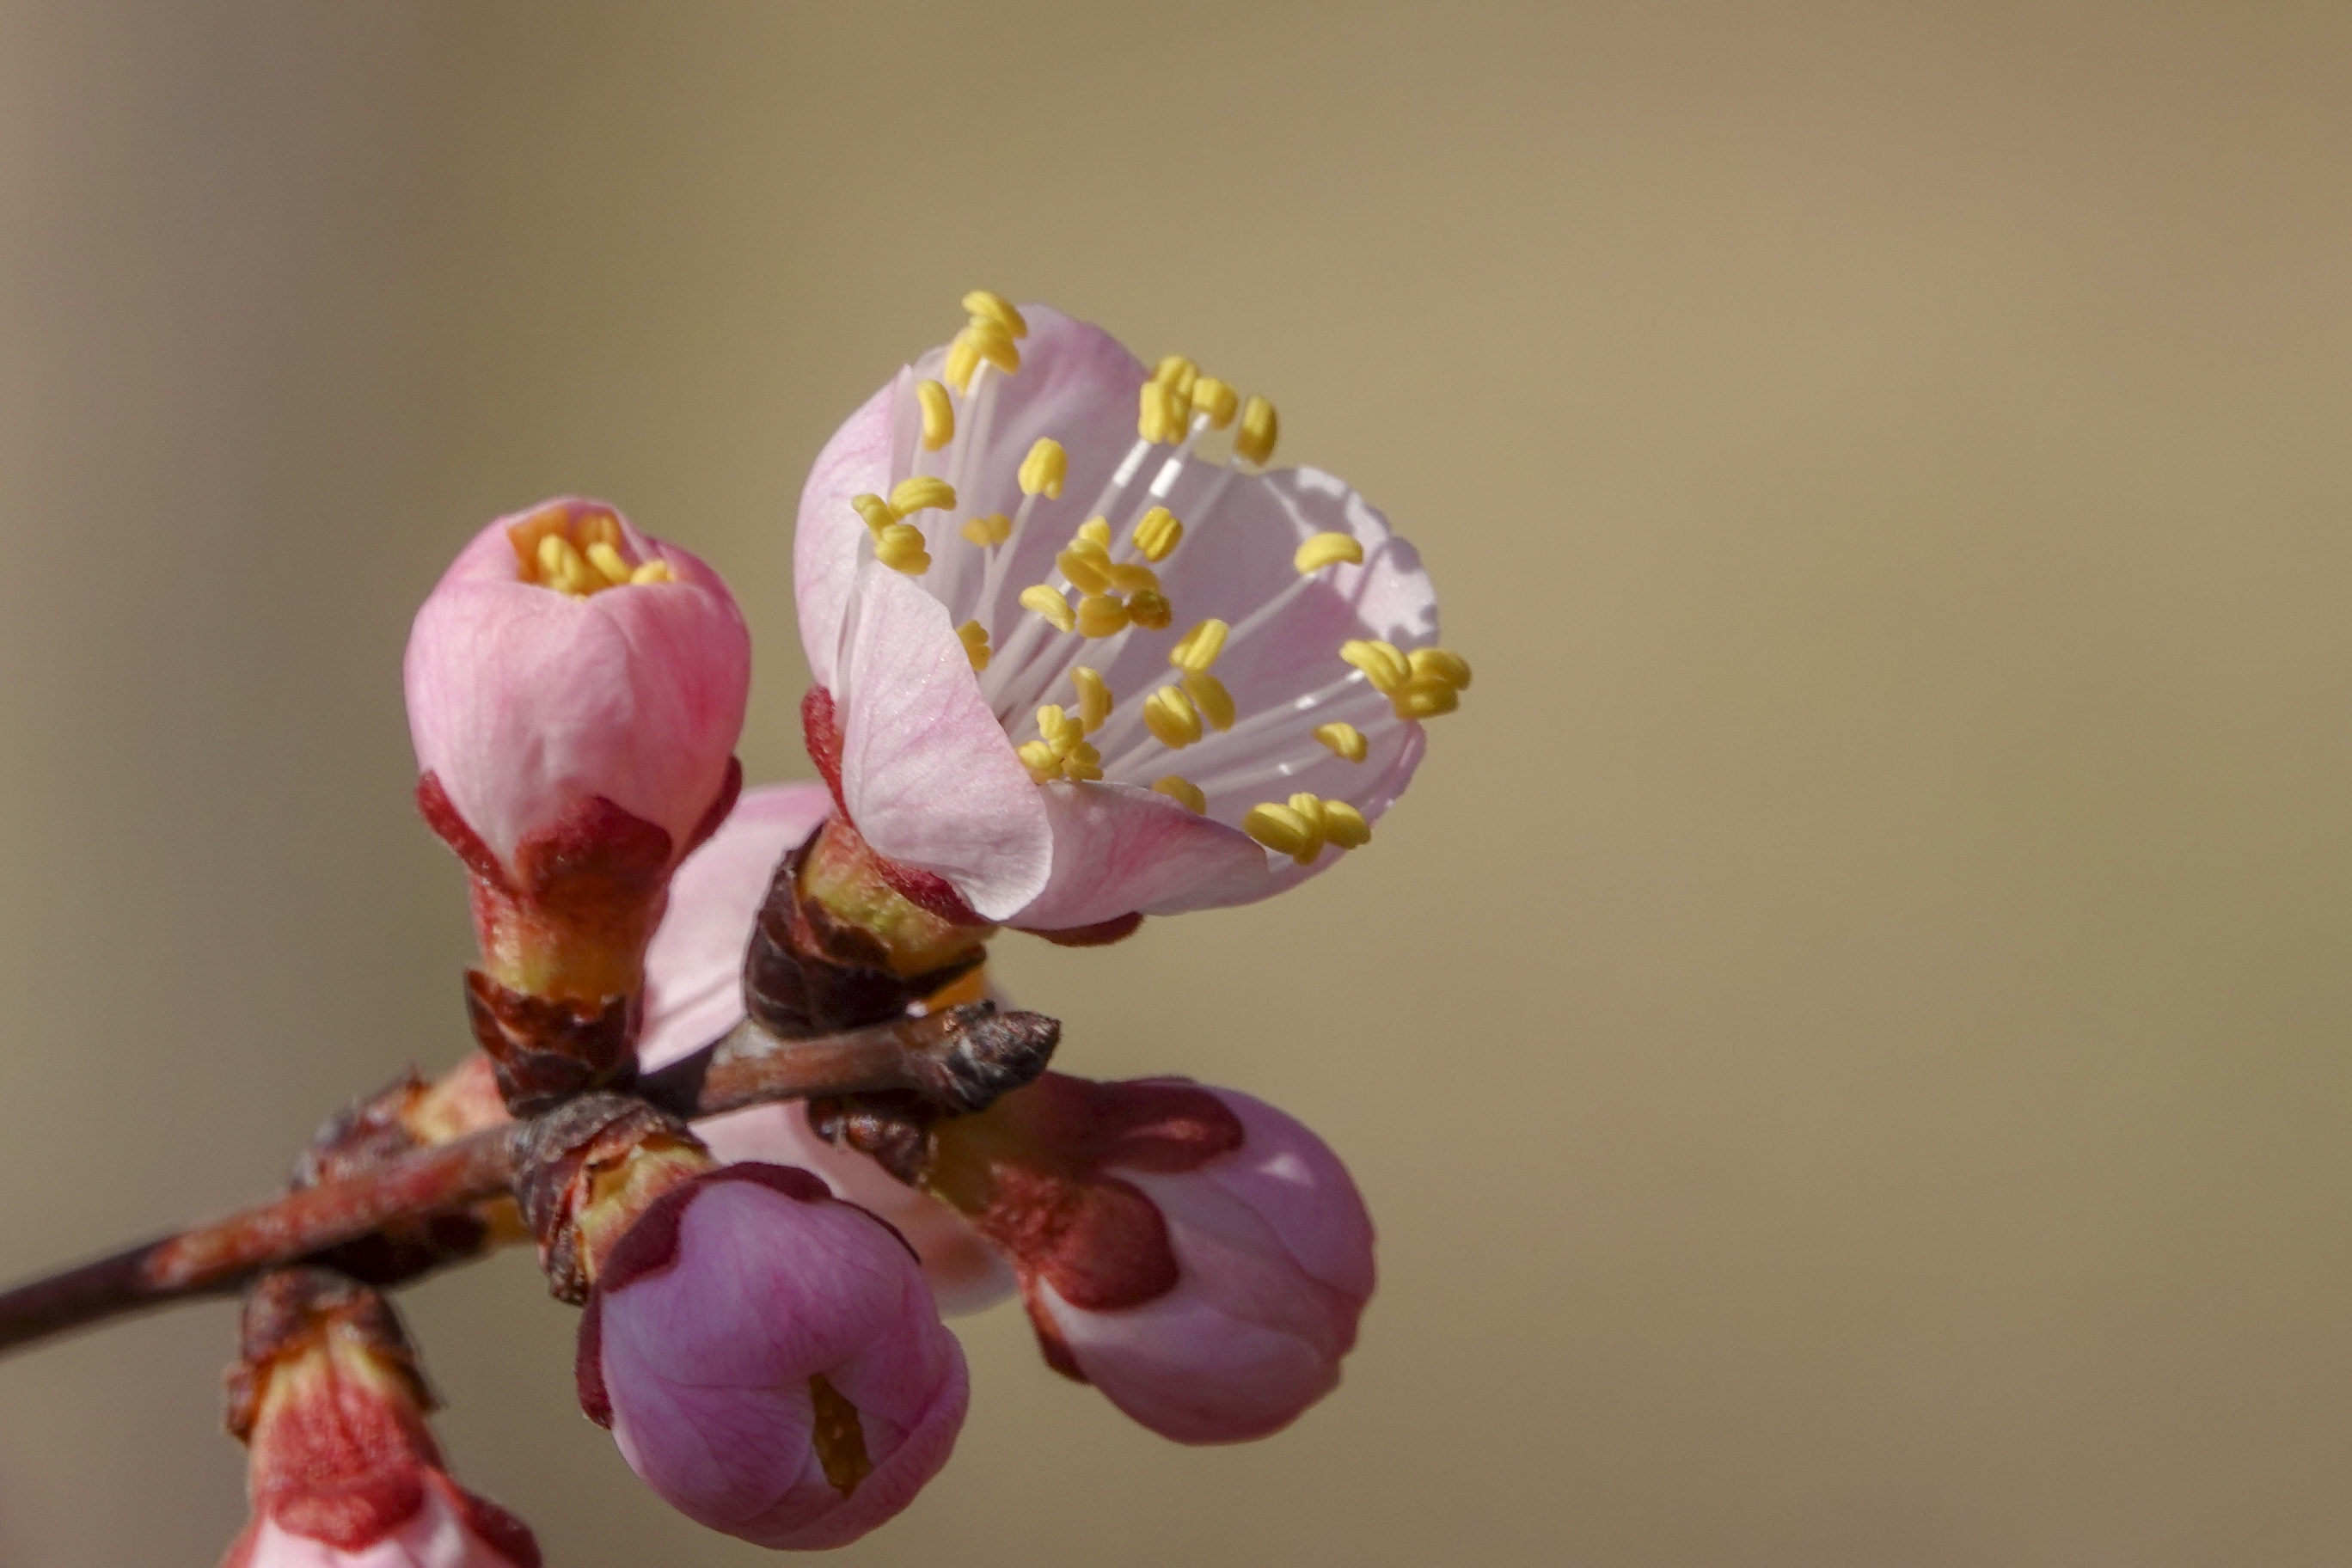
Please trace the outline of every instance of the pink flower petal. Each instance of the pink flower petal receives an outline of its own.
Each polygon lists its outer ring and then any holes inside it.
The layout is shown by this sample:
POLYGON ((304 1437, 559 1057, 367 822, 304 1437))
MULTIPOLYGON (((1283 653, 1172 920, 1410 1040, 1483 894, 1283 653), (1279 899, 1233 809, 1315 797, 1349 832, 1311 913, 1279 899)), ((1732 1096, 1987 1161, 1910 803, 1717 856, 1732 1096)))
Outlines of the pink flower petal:
POLYGON ((993 921, 1013 914, 1043 889, 1051 867, 1052 840, 1045 805, 999 724, 980 696, 968 659, 942 605, 910 579, 870 561, 861 567, 835 700, 843 713, 842 782, 845 800, 856 826, 874 848, 891 858, 945 877, 977 912, 993 921))
POLYGON ((798 623, 810 671, 815 684, 838 692, 836 665, 843 621, 867 530, 849 500, 860 492, 887 495, 891 488, 890 461, 894 398, 902 377, 878 390, 843 425, 821 452, 803 488, 795 527, 793 572, 798 623))
POLYGON ((679 865, 671 883, 668 908, 646 952, 645 1021, 638 1045, 639 1060, 646 1069, 656 1068, 715 1039, 742 1017, 741 967, 750 934, 779 860, 808 836, 832 809, 830 794, 821 783, 795 782, 748 789, 716 834, 679 865))
POLYGON ((1013 919, 1014 924, 1044 931, 1089 925, 1136 910, 1154 915, 1252 900, 1271 889, 1265 852, 1239 830, 1197 815, 1168 797, 1132 784, 1055 783, 1037 792, 1045 805, 1052 831, 1054 868, 1045 888, 1013 919))

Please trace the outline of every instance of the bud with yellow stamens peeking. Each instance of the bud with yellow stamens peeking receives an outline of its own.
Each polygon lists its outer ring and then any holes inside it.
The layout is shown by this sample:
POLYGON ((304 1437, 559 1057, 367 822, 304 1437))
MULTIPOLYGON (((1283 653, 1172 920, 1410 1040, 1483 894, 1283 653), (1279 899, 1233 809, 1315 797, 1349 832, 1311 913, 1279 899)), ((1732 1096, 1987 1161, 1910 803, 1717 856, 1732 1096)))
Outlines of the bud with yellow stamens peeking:
POLYGON ((643 534, 601 502, 564 498, 493 522, 458 556, 416 615, 404 660, 408 715, 419 768, 418 804, 428 824, 466 862, 482 963, 467 982, 476 1036, 500 1063, 500 1087, 513 1099, 577 1089, 625 1076, 642 981, 642 963, 672 869, 725 816, 741 780, 733 754, 749 690, 750 638, 730 595, 713 571, 688 552, 643 534))
POLYGON ((956 342, 919 359, 845 426, 820 458, 803 495, 794 563, 803 641, 813 675, 811 747, 877 862, 952 919, 1054 931, 1108 930, 1136 917, 1263 899, 1338 862, 1403 790, 1427 743, 1423 721, 1460 704, 1468 666, 1438 649, 1435 596, 1415 554, 1364 500, 1336 477, 1307 468, 1268 469, 1279 432, 1276 411, 1177 356, 1146 365, 1101 332, 1044 307, 1021 306, 1020 368, 953 373, 1011 325, 1002 311, 971 304, 956 342), (845 501, 948 474, 959 495, 943 525, 923 527, 931 565, 919 579, 876 568, 874 536, 845 501), (950 390, 956 435, 934 458, 912 438, 930 380, 950 390), (1276 806, 1298 829, 1277 848, 1255 839, 1244 821, 1259 806, 1276 806), (1233 433, 1233 462, 1190 440, 1195 428, 1222 425, 1233 433), (1034 729, 1035 710, 1058 701, 1078 738, 1034 729))

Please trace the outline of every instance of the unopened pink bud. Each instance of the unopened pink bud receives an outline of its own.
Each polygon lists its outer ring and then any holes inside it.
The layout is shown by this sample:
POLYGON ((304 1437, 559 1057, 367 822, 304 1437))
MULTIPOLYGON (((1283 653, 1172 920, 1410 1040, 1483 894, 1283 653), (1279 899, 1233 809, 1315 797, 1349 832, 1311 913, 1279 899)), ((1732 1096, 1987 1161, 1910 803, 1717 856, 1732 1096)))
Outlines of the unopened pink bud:
POLYGON ((578 1366, 583 1409, 610 1428, 630 1467, 666 1500, 702 1524, 768 1548, 813 1549, 844 1545, 899 1512, 947 1460, 965 1413, 969 1384, 961 1346, 942 1324, 918 1262, 892 1230, 864 1211, 832 1198, 820 1180, 793 1167, 743 1163, 702 1174, 656 1200, 604 1258, 582 1324, 578 1366))
POLYGON ((396 1318, 375 1293, 323 1271, 290 1270, 267 1277, 247 1299, 244 1354, 231 1374, 230 1429, 248 1442, 252 1520, 224 1558, 223 1568, 540 1568, 541 1558, 529 1530, 500 1508, 461 1489, 446 1475, 424 1418, 429 1400, 396 1318))
POLYGON ((564 498, 491 523, 459 554, 416 615, 404 659, 405 694, 427 821, 467 861, 477 880, 477 915, 488 971, 501 983, 529 994, 588 997, 632 992, 668 872, 726 814, 740 778, 732 758, 749 693, 750 638, 735 603, 717 574, 691 553, 643 534, 603 503, 564 498))
POLYGON ((937 1183, 1013 1259, 1043 1350, 1057 1370, 1096 1385, 1121 1410, 1153 1431, 1183 1443, 1221 1443, 1264 1437, 1286 1426, 1335 1386, 1375 1280, 1372 1226, 1353 1182, 1333 1151, 1293 1118, 1247 1095, 1168 1079, 1098 1085, 1053 1073, 981 1116, 940 1124, 937 1183))

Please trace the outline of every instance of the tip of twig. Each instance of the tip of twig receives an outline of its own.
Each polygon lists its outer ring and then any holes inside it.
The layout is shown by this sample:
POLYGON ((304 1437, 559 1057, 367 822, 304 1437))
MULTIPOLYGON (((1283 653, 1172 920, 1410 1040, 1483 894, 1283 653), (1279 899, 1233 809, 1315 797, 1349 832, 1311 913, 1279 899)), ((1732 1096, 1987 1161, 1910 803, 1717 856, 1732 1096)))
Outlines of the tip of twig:
POLYGON ((1046 1068, 1059 1041, 1061 1026, 1058 1019, 1027 1011, 998 1012, 986 1004, 957 1010, 959 1028, 942 1060, 948 1086, 957 1109, 969 1112, 982 1110, 1005 1094, 1034 1081, 1046 1068))

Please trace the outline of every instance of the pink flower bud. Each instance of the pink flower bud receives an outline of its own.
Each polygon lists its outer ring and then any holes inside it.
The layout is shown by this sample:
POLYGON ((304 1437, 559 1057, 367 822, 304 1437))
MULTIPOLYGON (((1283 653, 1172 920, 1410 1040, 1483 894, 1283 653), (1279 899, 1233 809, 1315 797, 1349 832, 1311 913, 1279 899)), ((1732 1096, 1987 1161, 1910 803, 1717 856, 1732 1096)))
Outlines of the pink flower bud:
MULTIPOLYGON (((744 1018, 743 970, 746 946, 776 864, 825 817, 833 804, 824 785, 806 782, 750 788, 719 829, 681 864, 672 882, 667 908, 646 956, 646 1015, 637 1049, 643 1068, 655 1069, 719 1037, 744 1018)), ((803 1167, 820 1175, 836 1194, 883 1217, 915 1247, 943 1311, 977 1311, 1003 1299, 1014 1287, 1011 1270, 959 1215, 937 1199, 897 1181, 865 1155, 835 1147, 811 1131, 802 1103, 757 1106, 701 1122, 696 1130, 721 1162, 758 1161, 803 1167)))
POLYGON ((404 661, 408 711, 427 822, 465 858, 476 879, 476 921, 491 975, 528 994, 589 998, 633 992, 668 872, 724 816, 740 776, 731 758, 749 692, 749 637, 735 604, 716 574, 691 554, 640 533, 614 510, 597 502, 564 498, 493 522, 461 552, 416 615, 404 661))
POLYGON ((900 1511, 947 1460, 965 1413, 969 1384, 961 1347, 942 1324, 915 1258, 889 1228, 864 1211, 832 1198, 817 1178, 790 1167, 744 1163, 704 1173, 658 1198, 615 1244, 601 1268, 581 1328, 578 1370, 583 1409, 611 1429, 629 1466, 667 1501, 704 1525, 768 1548, 813 1549, 844 1545, 900 1511))
POLYGON ((248 1442, 253 1517, 224 1559, 223 1568, 539 1568, 542 1558, 528 1529, 503 1510, 459 1488, 446 1474, 424 1417, 429 1400, 396 1319, 374 1293, 323 1271, 292 1270, 266 1279, 247 1302, 244 1357, 231 1373, 230 1426, 248 1442))
POLYGON ((1050 1364, 1100 1389, 1123 1412, 1160 1434, 1188 1444, 1262 1438, 1284 1427, 1335 1386, 1374 1282, 1373 1226, 1347 1170, 1328 1147, 1293 1118, 1247 1095, 1165 1079, 1099 1085, 1051 1073, 982 1115, 940 1125, 938 1187, 1015 1260, 1032 1320, 1050 1364))

